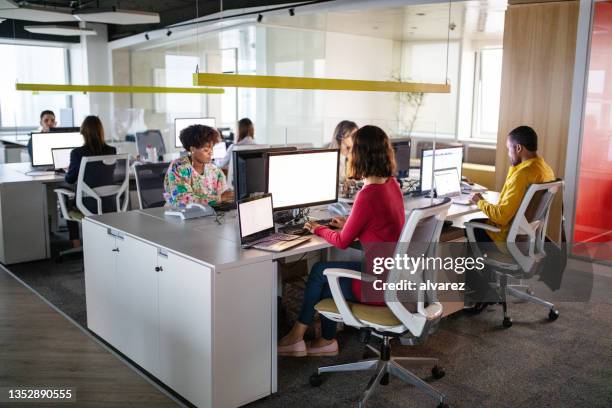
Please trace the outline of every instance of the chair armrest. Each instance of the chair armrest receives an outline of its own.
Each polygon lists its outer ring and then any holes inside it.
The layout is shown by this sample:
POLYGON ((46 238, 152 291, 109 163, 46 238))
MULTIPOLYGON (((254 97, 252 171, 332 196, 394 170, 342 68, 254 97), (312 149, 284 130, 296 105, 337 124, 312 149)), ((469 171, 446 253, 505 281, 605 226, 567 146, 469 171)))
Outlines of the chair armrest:
POLYGON ((62 216, 65 220, 73 220, 69 213, 67 202, 67 199, 72 199, 76 196, 75 192, 68 189, 62 188, 54 189, 54 191, 57 195, 60 207, 60 211, 62 216))
POLYGON ((60 188, 56 189, 54 189, 54 192, 58 194, 58 197, 62 196, 66 196, 69 198, 74 198, 75 196, 75 192, 68 189, 60 188))
POLYGON ((474 233, 474 229, 479 228, 477 229, 482 229, 494 232, 500 232, 501 230, 497 227, 485 223, 477 222, 465 222, 464 225, 466 229, 466 234, 469 242, 474 243, 476 242, 475 234, 474 233))
POLYGON ((329 268, 323 272, 327 277, 334 302, 336 305, 344 323, 357 328, 366 326, 358 320, 353 314, 343 294, 339 284, 339 279, 342 277, 362 280, 363 274, 357 271, 337 268, 329 268))
POLYGON ((373 282, 377 279, 374 276, 357 271, 353 270, 334 268, 329 268, 324 271, 324 275, 331 277, 339 277, 337 278, 343 277, 348 278, 355 279, 368 282, 373 282))
POLYGON ((474 229, 474 228, 483 229, 494 232, 501 232, 500 228, 484 223, 476 222, 467 222, 463 225, 467 228, 465 229, 469 228, 474 229))

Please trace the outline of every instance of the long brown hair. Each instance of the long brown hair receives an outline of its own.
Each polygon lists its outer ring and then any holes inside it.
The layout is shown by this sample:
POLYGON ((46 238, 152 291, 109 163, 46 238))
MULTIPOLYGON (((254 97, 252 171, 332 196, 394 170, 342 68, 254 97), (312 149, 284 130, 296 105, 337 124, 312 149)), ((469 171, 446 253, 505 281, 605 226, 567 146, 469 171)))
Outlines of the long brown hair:
POLYGON ((80 130, 84 140, 84 144, 89 148, 94 155, 104 155, 104 150, 105 142, 103 125, 98 117, 92 115, 85 118, 81 125, 80 130))
POLYGON ((249 118, 244 118, 239 121, 238 122, 238 138, 237 140, 238 142, 249 136, 253 138, 254 138, 254 126, 252 122, 249 118))
POLYGON ((369 125, 360 128, 352 134, 353 140, 353 146, 349 156, 347 172, 348 177, 352 179, 361 179, 372 176, 379 177, 390 177, 394 175, 396 170, 396 165, 394 151, 387 135, 381 128, 369 125))
POLYGON ((337 149, 340 148, 341 143, 343 139, 349 136, 351 132, 359 128, 355 122, 347 120, 342 120, 344 121, 339 122, 334 131, 333 137, 331 142, 329 148, 337 149))

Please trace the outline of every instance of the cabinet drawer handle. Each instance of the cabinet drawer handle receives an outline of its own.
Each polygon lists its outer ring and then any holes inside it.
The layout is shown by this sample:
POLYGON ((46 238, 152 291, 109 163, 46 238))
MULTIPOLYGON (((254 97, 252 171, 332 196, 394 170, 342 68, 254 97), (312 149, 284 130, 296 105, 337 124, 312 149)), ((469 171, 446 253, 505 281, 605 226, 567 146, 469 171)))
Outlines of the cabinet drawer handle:
POLYGON ((159 266, 157 266, 156 268, 155 266, 155 271, 158 272, 163 271, 163 268, 159 266))
POLYGON ((119 248, 115 248, 111 250, 114 252, 120 252, 119 248))

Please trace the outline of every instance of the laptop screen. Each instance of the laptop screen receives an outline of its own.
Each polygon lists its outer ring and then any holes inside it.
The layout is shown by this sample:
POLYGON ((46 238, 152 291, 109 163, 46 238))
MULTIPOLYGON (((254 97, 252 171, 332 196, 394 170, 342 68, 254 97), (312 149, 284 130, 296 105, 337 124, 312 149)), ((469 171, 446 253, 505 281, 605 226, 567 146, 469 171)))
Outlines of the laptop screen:
POLYGON ((449 197, 461 194, 461 188, 458 177, 457 170, 455 167, 452 168, 436 170, 434 172, 434 183, 436 191, 438 197, 449 197))
POLYGON ((70 162, 70 155, 73 148, 53 148, 52 153, 54 168, 55 170, 64 169, 68 169, 70 162))
POLYGON ((238 210, 241 240, 258 233, 268 230, 274 230, 272 196, 268 194, 260 197, 245 200, 238 203, 238 210))

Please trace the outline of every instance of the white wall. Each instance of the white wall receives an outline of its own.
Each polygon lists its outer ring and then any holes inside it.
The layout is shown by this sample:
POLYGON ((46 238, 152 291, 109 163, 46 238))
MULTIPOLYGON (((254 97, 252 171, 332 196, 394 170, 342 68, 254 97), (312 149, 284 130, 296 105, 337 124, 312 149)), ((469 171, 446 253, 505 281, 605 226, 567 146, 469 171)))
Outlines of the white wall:
MULTIPOLYGON (((325 77, 330 78, 387 81, 392 80, 399 72, 399 61, 398 44, 392 40, 376 38, 331 32, 327 32, 325 42, 325 77)), ((324 99, 324 126, 323 141, 327 142, 331 141, 334 128, 340 120, 353 120, 360 126, 371 124, 379 126, 390 134, 396 133, 399 113, 397 94, 376 92, 327 91, 323 93, 324 99)))

